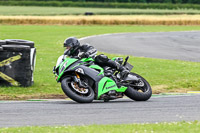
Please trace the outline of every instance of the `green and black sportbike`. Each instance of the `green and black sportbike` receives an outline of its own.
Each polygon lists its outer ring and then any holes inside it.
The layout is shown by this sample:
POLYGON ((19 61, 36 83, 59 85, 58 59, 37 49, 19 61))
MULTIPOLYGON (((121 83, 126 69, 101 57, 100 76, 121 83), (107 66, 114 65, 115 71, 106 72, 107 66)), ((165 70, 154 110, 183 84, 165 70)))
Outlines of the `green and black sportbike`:
MULTIPOLYGON (((80 59, 77 57, 72 58, 63 56, 61 63, 56 66, 53 70, 56 77, 57 82, 61 82, 62 89, 67 96, 73 100, 79 103, 89 103, 95 100, 103 100, 107 102, 114 99, 121 98, 125 95, 130 98, 136 101, 145 101, 150 98, 152 94, 152 90, 148 82, 144 78, 137 74, 131 72, 127 76, 122 78, 119 72, 112 68, 108 67, 103 68, 95 64, 93 58, 84 58, 80 59)), ((127 62, 129 57, 127 57, 124 62, 122 58, 113 58, 112 60, 124 65, 130 72, 133 67, 133 66, 127 62)))

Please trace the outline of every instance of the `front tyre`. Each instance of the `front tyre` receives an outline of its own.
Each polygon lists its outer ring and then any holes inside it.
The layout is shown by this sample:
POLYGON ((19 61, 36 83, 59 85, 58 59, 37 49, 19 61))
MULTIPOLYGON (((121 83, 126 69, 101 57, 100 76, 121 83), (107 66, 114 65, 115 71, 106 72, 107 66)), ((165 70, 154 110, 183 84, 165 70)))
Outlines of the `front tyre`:
POLYGON ((136 101, 147 101, 152 95, 152 90, 150 85, 143 77, 139 75, 134 73, 129 73, 134 76, 135 76, 140 79, 140 83, 127 87, 129 88, 125 91, 125 95, 132 99, 136 101))
POLYGON ((75 101, 79 103, 91 103, 93 101, 94 97, 94 92, 91 87, 87 86, 89 87, 87 89, 83 88, 76 88, 77 85, 73 81, 71 77, 65 77, 61 82, 61 86, 64 93, 70 98, 75 101), (79 90, 81 89, 83 89, 81 90, 85 89, 83 93, 83 91, 76 91, 79 90))

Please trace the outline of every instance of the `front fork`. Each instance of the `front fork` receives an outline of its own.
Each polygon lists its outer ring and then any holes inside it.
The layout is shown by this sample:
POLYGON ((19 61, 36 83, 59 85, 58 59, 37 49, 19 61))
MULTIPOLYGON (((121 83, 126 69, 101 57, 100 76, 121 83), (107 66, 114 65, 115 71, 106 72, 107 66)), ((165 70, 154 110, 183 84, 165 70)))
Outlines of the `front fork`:
POLYGON ((75 71, 75 76, 72 77, 75 83, 76 82, 80 88, 87 88, 87 85, 81 82, 80 77, 80 75, 76 72, 75 71))

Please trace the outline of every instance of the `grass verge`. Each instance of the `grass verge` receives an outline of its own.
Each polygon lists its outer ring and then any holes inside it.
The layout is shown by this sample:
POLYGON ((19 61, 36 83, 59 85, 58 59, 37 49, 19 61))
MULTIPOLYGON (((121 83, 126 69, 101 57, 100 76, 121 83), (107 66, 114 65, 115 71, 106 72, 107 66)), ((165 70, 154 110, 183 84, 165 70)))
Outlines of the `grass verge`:
POLYGON ((105 16, 100 15, 102 16, 0 16, 0 24, 21 25, 25 25, 23 24, 30 25, 200 25, 200 15, 130 15, 116 16, 112 16, 108 15, 108 16, 103 15, 105 16))
POLYGON ((0 132, 3 133, 34 133, 32 132, 41 133, 45 132, 52 133, 86 133, 84 132, 91 133, 96 133, 94 132, 103 133, 149 133, 195 133, 199 132, 200 128, 200 122, 198 121, 194 121, 192 122, 173 122, 169 123, 165 122, 164 123, 146 124, 131 124, 111 125, 100 125, 80 126, 56 126, 38 127, 40 126, 32 127, 26 127, 6 128, 0 128, 0 132))
POLYGON ((0 15, 34 15, 38 16, 53 15, 84 15, 85 12, 91 12, 95 14, 96 15, 124 15, 137 14, 156 15, 179 14, 200 14, 200 10, 190 9, 148 9, 133 9, 119 8, 121 9, 113 8, 92 8, 74 7, 49 7, 27 6, 0 6, 0 15))
MULTIPOLYGON (((196 30, 200 30, 200 26, 29 26, 20 26, 0 25, 0 39, 20 39, 31 40, 35 42, 37 50, 37 57, 36 68, 34 74, 35 83, 33 86, 25 88, 21 87, 0 87, 0 99, 4 99, 6 96, 6 99, 28 99, 28 95, 32 98, 40 96, 64 95, 60 87, 60 84, 56 82, 52 73, 52 67, 56 64, 57 58, 64 52, 63 46, 63 42, 67 37, 74 36, 78 37, 78 38, 91 35, 100 34, 110 33, 129 32, 154 32, 181 31, 196 30)), ((130 57, 130 63, 135 66, 133 71, 141 75, 149 81, 153 89, 153 93, 168 92, 185 92, 188 90, 200 90, 200 63, 180 61, 178 60, 168 60, 137 57, 130 57)), ((114 56, 121 56, 119 55, 107 54, 110 58, 114 56)))

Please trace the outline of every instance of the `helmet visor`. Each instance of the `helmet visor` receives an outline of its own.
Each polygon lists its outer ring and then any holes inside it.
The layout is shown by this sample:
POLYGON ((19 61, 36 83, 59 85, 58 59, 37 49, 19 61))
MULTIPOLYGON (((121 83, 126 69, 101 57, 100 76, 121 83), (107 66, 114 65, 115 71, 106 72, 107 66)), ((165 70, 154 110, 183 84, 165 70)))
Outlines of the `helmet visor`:
POLYGON ((72 47, 73 45, 73 43, 64 43, 64 47, 72 47))
POLYGON ((71 47, 70 46, 66 46, 66 48, 68 51, 71 47))

